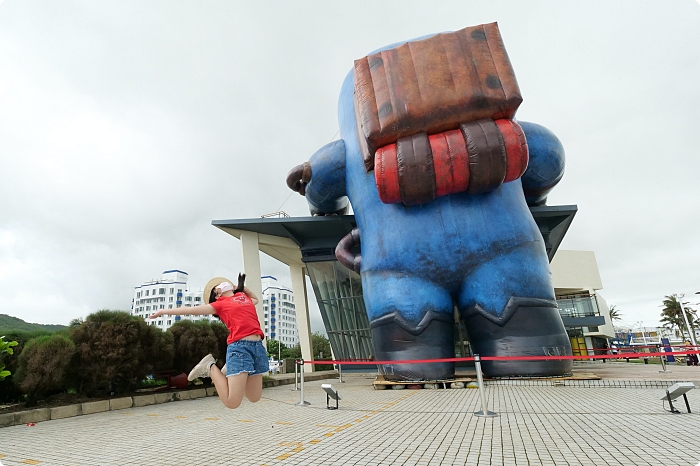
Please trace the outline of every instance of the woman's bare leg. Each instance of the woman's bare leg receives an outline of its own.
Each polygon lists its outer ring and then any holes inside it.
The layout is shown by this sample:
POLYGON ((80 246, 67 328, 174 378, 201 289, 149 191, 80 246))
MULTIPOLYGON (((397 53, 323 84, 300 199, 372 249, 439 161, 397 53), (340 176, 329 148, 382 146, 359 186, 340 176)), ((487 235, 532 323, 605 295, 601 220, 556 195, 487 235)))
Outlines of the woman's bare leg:
POLYGON ((245 372, 235 375, 227 377, 216 366, 212 366, 210 370, 210 376, 217 390, 218 395, 223 404, 227 407, 233 409, 237 408, 240 404, 244 394, 247 390, 247 386, 248 374, 245 372))
POLYGON ((257 375, 251 376, 247 378, 245 389, 245 395, 247 399, 251 402, 256 402, 260 400, 262 392, 262 382, 263 378, 261 373, 257 375))

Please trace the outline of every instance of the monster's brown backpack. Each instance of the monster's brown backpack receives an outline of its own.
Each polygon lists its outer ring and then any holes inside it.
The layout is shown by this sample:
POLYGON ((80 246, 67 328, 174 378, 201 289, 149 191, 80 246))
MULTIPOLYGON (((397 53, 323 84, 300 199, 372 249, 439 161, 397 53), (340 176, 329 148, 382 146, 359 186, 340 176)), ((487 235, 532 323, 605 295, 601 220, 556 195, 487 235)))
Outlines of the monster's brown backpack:
MULTIPOLYGON (((478 193, 497 188, 506 178, 506 166, 522 163, 509 161, 503 134, 495 128, 503 129, 503 124, 495 125, 494 120, 511 120, 522 100, 515 76, 502 41, 497 24, 492 23, 437 35, 376 53, 355 61, 355 105, 359 138, 366 171, 372 171, 379 162, 375 158, 378 148, 383 157, 396 153, 399 186, 382 186, 381 174, 375 173, 380 191, 400 191, 399 201, 394 194, 382 200, 410 205, 428 202, 445 190, 435 179, 433 154, 428 136, 460 129, 467 149, 467 166, 454 166, 450 151, 446 152, 448 159, 437 161, 438 165, 449 165, 451 170, 465 170, 473 188, 470 192, 478 193), (476 179, 479 173, 486 173, 487 180, 476 179), (465 132, 465 125, 477 131, 465 132), (482 121, 476 128, 470 123, 482 121), (425 177, 418 172, 427 172, 425 177)), ((515 157, 521 159, 524 146, 525 167, 527 163, 527 148, 519 126, 514 122, 519 148, 515 157)), ((525 168, 518 167, 517 179, 525 168)))

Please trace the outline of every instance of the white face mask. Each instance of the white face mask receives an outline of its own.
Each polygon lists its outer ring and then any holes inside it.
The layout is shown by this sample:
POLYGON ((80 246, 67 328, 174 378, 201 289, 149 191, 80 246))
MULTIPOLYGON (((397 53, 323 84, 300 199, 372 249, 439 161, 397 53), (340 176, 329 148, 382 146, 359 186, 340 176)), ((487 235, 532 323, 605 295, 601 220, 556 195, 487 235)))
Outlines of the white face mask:
POLYGON ((227 291, 233 291, 233 289, 234 289, 232 284, 228 282, 223 282, 220 284, 215 289, 219 291, 219 295, 227 291))

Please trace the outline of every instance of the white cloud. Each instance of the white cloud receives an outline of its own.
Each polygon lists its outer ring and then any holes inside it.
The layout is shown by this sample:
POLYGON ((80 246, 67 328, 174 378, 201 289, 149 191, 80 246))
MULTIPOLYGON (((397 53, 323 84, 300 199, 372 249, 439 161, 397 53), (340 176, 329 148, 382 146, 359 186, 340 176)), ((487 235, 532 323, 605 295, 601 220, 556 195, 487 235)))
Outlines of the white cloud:
POLYGON ((111 155, 115 155, 121 149, 121 140, 120 136, 110 123, 98 117, 91 115, 82 115, 66 123, 60 123, 53 127, 46 135, 47 141, 61 151, 73 151, 80 150, 95 151, 111 155))
MULTIPOLYGON (((699 10, 690 3, 650 3, 642 9, 629 0, 613 4, 508 1, 455 3, 355 2, 264 3, 64 2, 3 2, 0 11, 0 149, 3 165, 0 175, 0 311, 32 321, 64 323, 99 308, 125 308, 130 305, 132 287, 173 267, 188 271, 193 286, 215 275, 235 275, 242 266, 238 241, 209 225, 212 219, 253 218, 281 207, 294 216, 308 213, 302 197, 290 195, 283 181, 287 170, 330 141, 337 130, 336 104, 339 87, 353 60, 378 47, 407 38, 497 20, 525 98, 518 117, 546 125, 559 135, 567 151, 567 173, 550 198, 550 204, 579 204, 579 211, 561 247, 596 251, 607 301, 638 320, 655 321, 664 294, 700 291, 696 239, 700 216, 699 160, 695 154, 696 110, 700 105, 700 63, 692 59, 700 49, 699 10), (41 276, 47 298, 33 299, 23 293, 23 285, 41 276)), ((265 272, 283 276, 289 272, 263 257, 265 272)))

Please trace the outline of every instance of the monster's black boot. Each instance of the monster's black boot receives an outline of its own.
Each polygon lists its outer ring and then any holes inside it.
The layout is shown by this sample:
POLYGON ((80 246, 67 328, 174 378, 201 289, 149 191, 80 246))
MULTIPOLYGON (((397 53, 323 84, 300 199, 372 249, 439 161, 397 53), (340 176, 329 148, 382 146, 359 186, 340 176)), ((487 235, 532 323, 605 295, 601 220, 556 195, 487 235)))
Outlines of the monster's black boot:
MULTIPOLYGON (((509 301, 500 317, 486 311, 477 305, 462 311, 462 317, 469 334, 469 339, 473 352, 482 356, 539 356, 572 355, 571 344, 561 319, 556 303, 550 300, 512 297, 509 301)), ((482 361, 482 367, 485 374, 492 377, 517 376, 558 376, 570 374, 573 360, 563 360, 507 361, 482 361)))
MULTIPOLYGON (((416 325, 409 323, 397 312, 390 313, 372 321, 370 325, 376 360, 409 360, 450 358, 454 357, 454 320, 452 315, 428 311, 422 320, 416 325)), ((441 380, 454 378, 454 363, 420 363, 416 364, 392 364, 378 365, 379 370, 386 380, 397 381, 422 381, 441 380)))

